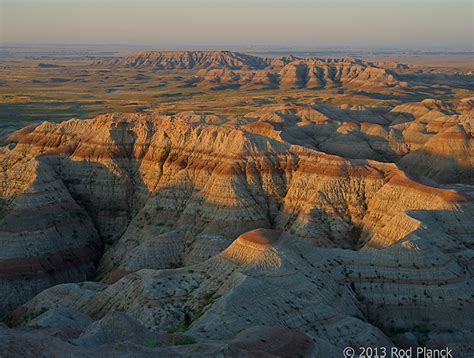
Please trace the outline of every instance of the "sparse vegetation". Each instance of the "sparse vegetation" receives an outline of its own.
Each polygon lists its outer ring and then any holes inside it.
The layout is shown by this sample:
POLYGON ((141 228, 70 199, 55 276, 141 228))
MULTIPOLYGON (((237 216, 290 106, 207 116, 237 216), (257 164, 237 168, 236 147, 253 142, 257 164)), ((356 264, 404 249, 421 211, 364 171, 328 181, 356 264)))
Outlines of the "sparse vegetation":
POLYGON ((158 342, 156 340, 152 339, 148 341, 147 342, 147 347, 150 348, 156 348, 158 346, 158 342))

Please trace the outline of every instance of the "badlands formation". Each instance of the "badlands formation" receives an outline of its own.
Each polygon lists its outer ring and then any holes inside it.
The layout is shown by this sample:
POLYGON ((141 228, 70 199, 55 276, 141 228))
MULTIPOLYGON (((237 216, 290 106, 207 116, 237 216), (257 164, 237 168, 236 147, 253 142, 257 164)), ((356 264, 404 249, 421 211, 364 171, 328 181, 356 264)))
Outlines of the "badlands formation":
POLYGON ((305 59, 289 56, 270 58, 265 58, 228 51, 209 51, 195 52, 185 51, 181 52, 167 51, 161 52, 149 51, 133 54, 125 58, 97 62, 98 65, 103 64, 115 67, 123 67, 153 70, 196 70, 195 75, 188 80, 189 85, 196 85, 215 84, 214 89, 229 87, 246 88, 257 86, 264 88, 306 88, 331 88, 343 85, 356 86, 361 89, 372 87, 400 87, 407 86, 407 83, 399 80, 394 72, 374 64, 356 59, 327 59, 311 58, 305 59))
MULTIPOLYGON (((474 98, 451 101, 428 99, 385 107, 356 105, 300 104, 262 105, 239 117, 196 112, 107 114, 86 120, 74 119, 55 124, 47 122, 32 125, 10 134, 0 152, 0 275, 1 301, 0 350, 7 356, 34 356, 39 350, 49 356, 61 352, 78 357, 103 355, 264 357, 339 357, 346 346, 452 348, 457 357, 472 356, 474 349, 473 215, 474 151, 472 147, 474 98)), ((196 70, 196 85, 219 77, 219 84, 256 84, 305 87, 408 88, 413 85, 391 70, 357 60, 298 59, 289 57, 267 59, 227 52, 151 53, 102 62, 108 66, 138 67, 155 71, 196 70)))

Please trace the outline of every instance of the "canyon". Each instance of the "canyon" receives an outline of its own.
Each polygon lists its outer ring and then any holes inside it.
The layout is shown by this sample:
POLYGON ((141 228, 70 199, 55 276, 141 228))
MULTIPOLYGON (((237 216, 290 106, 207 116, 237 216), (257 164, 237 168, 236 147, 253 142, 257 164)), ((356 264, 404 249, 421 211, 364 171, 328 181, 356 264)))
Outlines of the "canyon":
MULTIPOLYGON (((473 143, 474 77, 468 74, 435 74, 400 64, 346 58, 334 59, 258 56, 227 51, 145 51, 122 57, 95 60, 91 68, 131 72, 138 83, 151 81, 141 76, 162 76, 165 86, 203 91, 202 98, 192 103, 183 98, 146 111, 120 111, 58 121, 35 121, 5 134, 0 151, 0 317, 0 350, 12 355, 33 356, 33 351, 66 352, 71 356, 123 355, 164 356, 340 356, 347 346, 452 348, 457 357, 472 356, 474 349, 473 217, 474 153, 473 143), (226 109, 213 111, 201 108, 201 100, 226 109), (232 103, 223 97, 232 92, 232 103)), ((42 66, 40 71, 65 71, 67 67, 42 66)))

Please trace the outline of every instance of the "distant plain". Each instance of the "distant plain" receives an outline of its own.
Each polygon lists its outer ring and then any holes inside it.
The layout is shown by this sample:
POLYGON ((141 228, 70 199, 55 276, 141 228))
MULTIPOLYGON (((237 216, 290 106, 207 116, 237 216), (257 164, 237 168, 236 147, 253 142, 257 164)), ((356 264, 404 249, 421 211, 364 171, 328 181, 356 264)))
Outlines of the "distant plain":
MULTIPOLYGON (((194 71, 180 71, 179 76, 173 71, 161 71, 132 68, 113 68, 96 64, 97 57, 73 56, 62 56, 0 57, 0 137, 31 123, 46 120, 55 122, 73 118, 90 118, 103 113, 157 111, 172 113, 190 110, 229 115, 242 115, 261 105, 290 103, 303 104, 319 103, 336 105, 343 104, 359 105, 388 106, 435 97, 447 101, 456 100, 470 95, 470 88, 446 88, 434 86, 429 93, 415 88, 408 91, 391 92, 384 96, 338 88, 328 89, 319 89, 295 88, 291 89, 233 88, 215 90, 187 84, 186 79, 194 74, 194 71)), ((472 56, 412 56, 406 55, 374 56, 366 55, 363 60, 404 63, 411 66, 411 71, 422 71, 441 74, 468 73, 473 71, 472 56)))

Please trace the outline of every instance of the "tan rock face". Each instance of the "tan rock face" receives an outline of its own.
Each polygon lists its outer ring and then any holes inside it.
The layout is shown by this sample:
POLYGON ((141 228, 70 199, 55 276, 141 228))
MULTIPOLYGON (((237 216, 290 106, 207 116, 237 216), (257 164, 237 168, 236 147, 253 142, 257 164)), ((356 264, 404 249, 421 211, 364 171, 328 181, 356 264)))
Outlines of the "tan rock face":
POLYGON ((235 263, 266 270, 277 270, 281 265, 281 260, 279 257, 278 252, 273 249, 273 244, 276 244, 282 232, 278 230, 262 229, 256 229, 240 235, 229 247, 220 254, 220 256, 235 263))
POLYGON ((129 67, 144 68, 153 68, 165 70, 176 69, 217 68, 240 69, 256 69, 266 67, 265 59, 241 53, 226 51, 144 51, 129 56, 123 59, 112 60, 112 64, 129 67))
MULTIPOLYGON (((167 209, 171 209, 176 218, 175 208, 182 208, 179 222, 183 225, 210 227, 218 225, 213 220, 224 220, 227 230, 234 234, 230 220, 237 221, 231 213, 242 213, 240 223, 247 221, 253 226, 257 223, 269 225, 275 223, 288 229, 299 226, 300 235, 311 228, 311 222, 328 215, 344 220, 334 225, 328 223, 328 230, 336 229, 344 231, 344 222, 360 222, 365 213, 364 205, 386 184, 398 183, 406 190, 418 190, 424 193, 447 197, 450 193, 413 182, 394 167, 375 163, 364 165, 354 164, 346 160, 285 142, 280 134, 275 140, 250 133, 234 125, 212 125, 196 122, 193 117, 129 116, 101 117, 90 124, 101 127, 91 135, 88 123, 78 121, 63 125, 72 129, 71 134, 63 134, 64 128, 55 128, 49 133, 49 125, 41 126, 23 138, 9 156, 14 156, 17 151, 34 155, 38 153, 63 154, 57 161, 69 189, 75 195, 87 201, 90 211, 101 215, 110 210, 111 203, 118 203, 111 210, 132 220, 130 229, 139 230, 141 225, 149 229, 146 220, 156 215, 157 208, 163 212, 163 226, 167 225, 167 209), (85 173, 107 183, 113 192, 97 192, 90 185, 85 189, 81 177, 85 173), (221 213, 221 217, 212 217, 211 210, 221 213), (292 224, 288 224, 291 215, 296 215, 292 224), (56 136, 61 131, 61 140, 56 136), (320 214, 315 213, 315 208, 319 209, 320 214), (184 200, 188 205, 182 207, 184 200)), ((318 226, 324 225, 324 221, 320 220, 318 226)), ((216 234, 208 229, 205 233, 216 234)))
POLYGON ((344 86, 361 90, 369 90, 396 87, 407 87, 407 83, 398 79, 397 74, 390 69, 378 66, 372 63, 350 58, 342 59, 324 59, 314 58, 302 59, 291 56, 282 57, 266 58, 228 51, 149 51, 136 53, 124 58, 97 62, 96 65, 102 65, 164 70, 189 70, 196 71, 194 76, 189 83, 201 85, 220 84, 212 89, 220 89, 229 86, 245 87, 254 86, 289 88, 331 88, 344 86))
POLYGON ((2 289, 1 312, 3 313, 17 306, 19 301, 25 301, 41 290, 60 282, 85 280, 94 276, 102 245, 98 234, 86 210, 77 204, 61 180, 60 181, 48 161, 30 157, 30 159, 7 159, 1 163, 7 166, 2 181, 2 202, 6 203, 5 213, 0 219, 0 280, 2 289))
POLYGON ((469 186, 443 186, 409 175, 389 160, 394 159, 410 172, 438 178, 450 177, 453 167, 468 183, 472 167, 469 100, 454 106, 428 101, 390 110, 344 106, 285 106, 264 108, 236 119, 189 112, 168 116, 157 113, 104 115, 90 120, 72 120, 57 124, 45 123, 14 133, 9 146, 0 149, 2 214, 0 224, 0 284, 3 292, 11 292, 2 303, 0 312, 6 313, 40 293, 8 316, 11 324, 26 325, 45 311, 74 312, 107 322, 106 316, 116 309, 152 330, 174 329, 184 323, 188 332, 200 339, 233 340, 240 331, 264 324, 301 330, 327 352, 336 352, 354 341, 386 347, 403 340, 397 332, 414 332, 417 340, 451 342, 467 353, 468 347, 458 342, 458 336, 472 338, 470 304, 472 300, 470 240, 474 231, 469 186), (449 152, 463 164, 420 163, 413 159, 421 148, 435 157, 449 152), (442 319, 469 317, 454 336, 447 333, 442 319), (434 328, 429 335, 417 324, 428 319, 434 328), (104 282, 70 283, 41 290, 59 283, 89 280, 95 276, 104 282), (439 319, 432 312, 441 309, 447 301, 451 308, 439 319))
POLYGON ((448 235, 436 238, 420 229, 389 248, 381 249, 367 248, 361 251, 319 248, 280 231, 260 229, 242 234, 222 253, 198 264, 174 270, 142 270, 127 275, 112 285, 86 284, 64 284, 46 290, 11 315, 11 322, 18 325, 27 324, 40 308, 48 312, 62 305, 103 322, 113 311, 120 311, 153 330, 173 330, 184 325, 187 333, 198 339, 227 340, 250 327, 262 325, 283 327, 305 333, 327 352, 333 349, 337 352, 353 342, 365 341, 376 346, 392 347, 388 335, 398 344, 404 339, 397 332, 410 332, 419 344, 434 347, 451 346, 460 356, 470 351, 473 334, 471 324, 473 317, 470 308, 472 291, 470 275, 459 258, 467 252, 465 247, 438 248, 436 242, 450 240, 448 235), (419 322, 429 322, 429 330, 419 322), (454 333, 452 321, 458 322, 454 333))

